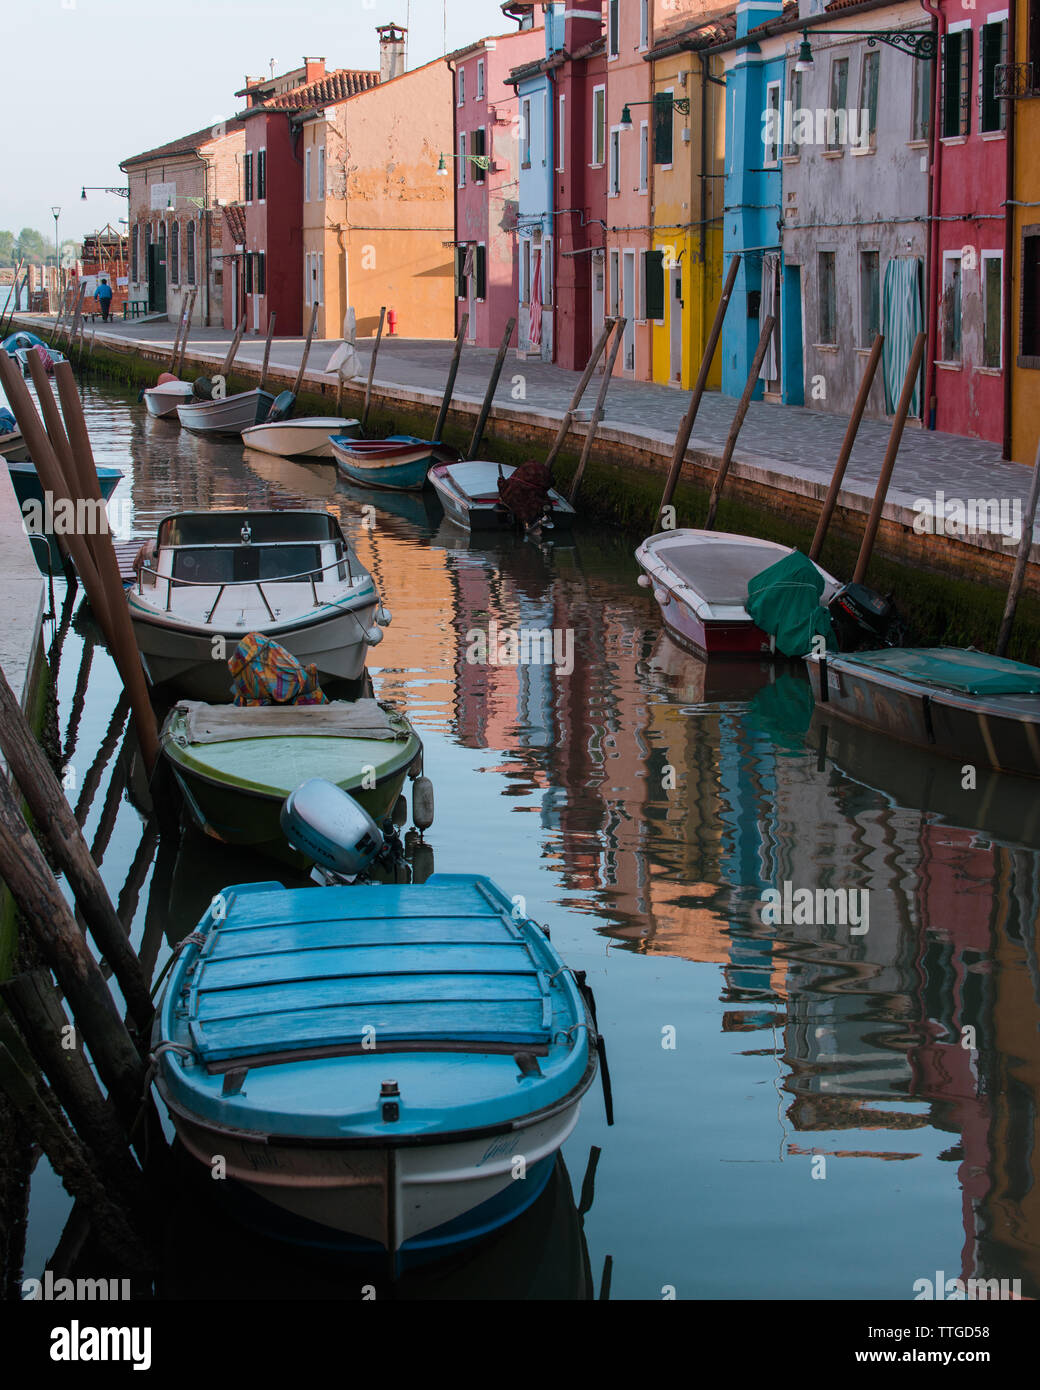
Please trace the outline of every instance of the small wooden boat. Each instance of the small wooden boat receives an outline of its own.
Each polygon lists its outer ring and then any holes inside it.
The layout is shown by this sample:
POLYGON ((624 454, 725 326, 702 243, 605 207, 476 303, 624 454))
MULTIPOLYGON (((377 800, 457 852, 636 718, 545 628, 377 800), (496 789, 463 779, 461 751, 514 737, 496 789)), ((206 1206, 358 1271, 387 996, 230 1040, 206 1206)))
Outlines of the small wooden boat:
MULTIPOLYGON (((791 548, 774 542, 728 533, 680 528, 649 536, 634 553, 644 573, 638 580, 643 587, 651 587, 668 629, 679 642, 705 655, 760 656, 774 651, 769 636, 756 626, 745 609, 750 581, 792 552, 791 548)), ((825 607, 841 587, 838 581, 816 565, 825 583, 820 603, 825 607)))
POLYGON ((393 436, 380 440, 362 440, 333 435, 330 443, 339 471, 351 481, 362 486, 401 491, 418 491, 423 488, 431 465, 446 458, 444 447, 433 442, 410 436, 393 436))
POLYGON ((816 701, 828 714, 967 763, 1025 776, 1040 777, 1040 668, 996 657, 973 649, 941 648, 894 648, 806 658, 816 701))
MULTIPOLYGON (((506 528, 515 526, 512 516, 500 501, 498 491, 499 478, 509 478, 515 471, 515 467, 482 460, 470 460, 464 462, 435 464, 429 471, 429 480, 436 491, 448 519, 469 530, 506 528)), ((552 488, 548 494, 550 527, 562 527, 571 524, 576 514, 573 507, 558 491, 552 488)))
POLYGON ((150 415, 156 418, 166 418, 176 415, 178 405, 191 402, 194 398, 194 388, 192 383, 180 380, 165 372, 160 377, 156 385, 143 391, 142 398, 150 415))
POLYGON ((0 348, 15 357, 24 372, 28 372, 28 354, 37 348, 42 349, 47 361, 46 370, 52 373, 54 364, 66 360, 63 354, 49 345, 36 334, 23 330, 19 330, 7 336, 0 344, 0 348))
POLYGON ((422 743, 409 721, 396 711, 371 699, 313 705, 234 706, 181 701, 171 712, 162 729, 161 746, 179 784, 194 822, 207 834, 228 844, 248 845, 296 866, 307 867, 312 861, 289 847, 278 823, 282 805, 294 788, 314 777, 323 777, 353 796, 378 823, 391 813, 409 772, 421 763, 422 743))
POLYGON ((63 353, 42 343, 38 343, 32 347, 20 348, 14 354, 22 369, 23 373, 28 374, 30 370, 30 355, 35 353, 42 361, 46 374, 51 375, 56 365, 67 360, 63 353))
POLYGON ((235 1199, 245 1203, 272 1235, 376 1256, 389 1253, 394 1269, 456 1251, 505 1226, 536 1200, 550 1178, 557 1153, 577 1122, 581 1100, 596 1076, 599 1047, 590 992, 566 967, 540 926, 516 912, 512 900, 485 876, 435 874, 422 884, 359 884, 287 890, 278 883, 248 883, 225 888, 188 939, 170 974, 152 1038, 158 1060, 156 1083, 184 1148, 208 1169, 219 1154, 235 1199))
POLYGON ((15 429, 0 434, 0 456, 10 463, 17 462, 25 462, 29 460, 29 450, 19 430, 15 429))
POLYGON ((221 704, 229 700, 228 658, 245 634, 255 632, 274 639, 304 665, 316 664, 320 681, 354 681, 362 677, 367 649, 382 640, 382 626, 389 622, 371 576, 340 531, 339 522, 326 511, 280 511, 183 512, 166 517, 138 567, 138 581, 128 595, 132 622, 148 678, 154 685, 167 684, 179 695, 221 704))
POLYGON ((254 389, 219 399, 180 402, 175 407, 181 426, 195 433, 221 435, 239 435, 248 427, 261 423, 266 417, 275 399, 266 391, 254 389))
MULTIPOLYGON (((89 502, 81 503, 81 511, 87 509, 84 520, 77 516, 76 510, 53 505, 48 509, 47 498, 35 466, 31 461, 8 461, 7 465, 28 534, 43 538, 33 549, 42 573, 61 573, 62 563, 56 535, 99 524, 92 520, 94 508, 89 502)), ((115 466, 97 465, 96 470, 102 500, 107 503, 124 474, 115 466)))
POLYGON ((314 458, 333 459, 333 448, 330 436, 352 439, 360 432, 360 422, 356 419, 337 417, 305 417, 298 419, 266 421, 242 431, 243 444, 250 448, 282 457, 314 458))

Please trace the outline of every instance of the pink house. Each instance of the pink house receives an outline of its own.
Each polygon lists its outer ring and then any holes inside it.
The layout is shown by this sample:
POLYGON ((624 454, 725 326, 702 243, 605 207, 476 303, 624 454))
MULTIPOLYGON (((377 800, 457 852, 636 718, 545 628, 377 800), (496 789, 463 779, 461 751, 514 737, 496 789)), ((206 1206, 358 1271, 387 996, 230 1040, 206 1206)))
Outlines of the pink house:
MULTIPOLYGON (((516 315, 518 294, 517 226, 519 155, 517 92, 505 83, 511 68, 542 56, 545 32, 538 28, 484 38, 445 56, 453 77, 454 150, 443 152, 447 175, 455 180, 455 260, 456 326, 468 311, 467 340, 479 346, 498 348, 509 317, 516 315)), ((517 345, 515 328, 510 343, 517 345)))

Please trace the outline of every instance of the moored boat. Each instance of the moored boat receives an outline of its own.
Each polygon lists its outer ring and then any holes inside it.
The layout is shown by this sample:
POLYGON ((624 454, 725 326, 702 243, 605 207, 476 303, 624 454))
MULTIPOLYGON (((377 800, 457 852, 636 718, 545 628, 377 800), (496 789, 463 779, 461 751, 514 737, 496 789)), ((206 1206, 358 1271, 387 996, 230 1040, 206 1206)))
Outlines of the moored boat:
MULTIPOLYGON (((652 589, 667 628, 680 643, 709 656, 721 655, 758 657, 775 649, 770 637, 756 625, 746 609, 749 583, 773 565, 796 552, 780 543, 729 533, 680 528, 649 536, 634 553, 644 573, 638 582, 652 589)), ((839 582, 817 565, 816 570, 824 583, 819 603, 825 607, 840 589, 839 582)))
POLYGON ((230 700, 227 659, 247 633, 257 633, 275 640, 304 665, 315 664, 319 681, 355 681, 362 677, 367 649, 382 640, 381 625, 389 621, 372 578, 343 535, 335 518, 325 511, 294 510, 280 511, 183 512, 166 517, 136 567, 138 579, 128 596, 132 622, 147 674, 153 685, 168 685, 179 695, 221 704, 230 700))
POLYGON ((10 463, 17 462, 25 462, 29 460, 29 450, 19 430, 15 429, 0 434, 0 456, 10 463))
POLYGON ((806 657, 816 703, 823 712, 960 761, 1024 776, 1040 777, 1040 669, 971 649, 941 648, 897 648, 806 657))
MULTIPOLYGON (((516 471, 515 467, 482 460, 469 460, 464 462, 434 464, 428 475, 448 518, 466 529, 497 529, 515 526, 514 518, 499 498, 498 479, 509 479, 516 471)), ((549 526, 556 527, 570 525, 575 517, 574 508, 556 489, 548 489, 546 510, 549 526)))
POLYGON ((177 417, 184 428, 197 433, 223 435, 239 435, 248 427, 261 423, 266 417, 275 399, 266 391, 254 389, 218 399, 183 401, 176 405, 177 417))
MULTIPOLYGON (((270 1213, 270 1228, 287 1238, 369 1254, 389 1253, 395 1268, 457 1250, 503 1227, 537 1199, 553 1170, 555 1156, 577 1122, 581 1099, 595 1078, 600 1045, 587 988, 563 963, 542 928, 516 911, 511 900, 485 876, 435 874, 423 884, 362 884, 286 890, 278 883, 236 885, 218 895, 174 965, 156 1022, 157 1085, 184 1147, 206 1167, 220 1154, 227 1178, 270 1213)), ((311 833, 305 795, 289 812, 299 833, 311 833)))
POLYGON ((409 772, 421 762, 422 743, 409 721, 395 710, 370 699, 304 705, 232 706, 186 701, 176 704, 162 728, 161 743, 194 821, 206 834, 227 844, 246 845, 300 867, 312 861, 290 848, 278 823, 282 805, 293 789, 311 778, 322 776, 353 796, 378 823, 391 813, 409 772))
POLYGON ((176 414, 178 405, 191 402, 194 397, 194 389, 192 383, 182 381, 167 374, 163 374, 156 385, 143 391, 142 397, 149 414, 157 418, 166 418, 176 414))
POLYGON ((349 480, 361 486, 400 491, 419 491, 424 487, 431 465, 456 457, 455 451, 438 443, 412 436, 395 435, 379 440, 368 440, 332 435, 330 443, 339 471, 349 480))
MULTIPOLYGON (((79 502, 79 515, 74 504, 71 509, 52 506, 48 512, 46 496, 35 465, 29 460, 15 461, 9 459, 7 465, 24 523, 30 535, 44 537, 47 543, 45 550, 41 541, 39 551, 34 547, 38 565, 43 573, 61 573, 62 563, 56 535, 79 527, 85 531, 92 525, 100 527, 100 522, 92 520, 94 507, 89 500, 79 502), (44 560, 44 555, 49 556, 50 572, 44 560)), ((96 472, 103 502, 107 503, 123 476, 123 471, 114 466, 96 465, 96 472)))
POLYGON ((301 417, 303 418, 261 422, 242 431, 243 444, 250 448, 282 457, 317 458, 331 459, 334 455, 330 435, 353 440, 360 431, 360 423, 357 419, 340 417, 301 417))

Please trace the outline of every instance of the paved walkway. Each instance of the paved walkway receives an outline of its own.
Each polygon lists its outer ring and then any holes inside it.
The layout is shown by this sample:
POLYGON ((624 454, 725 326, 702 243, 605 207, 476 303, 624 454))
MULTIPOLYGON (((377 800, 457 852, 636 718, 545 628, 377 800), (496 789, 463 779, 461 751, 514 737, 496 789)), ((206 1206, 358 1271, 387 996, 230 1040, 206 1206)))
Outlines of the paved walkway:
MULTIPOLYGON (((1033 468, 1001 461, 999 445, 906 426, 884 515, 909 525, 915 520, 914 501, 944 492, 947 499, 995 499, 1025 504, 1033 468)), ((847 423, 847 416, 754 401, 751 405, 736 447, 733 472, 794 493, 817 495, 828 486, 847 423)), ((611 384, 598 437, 654 450, 670 457, 675 434, 690 397, 687 392, 660 385, 619 379, 611 384)), ((510 353, 495 396, 494 416, 555 428, 568 404, 580 374, 536 361, 522 360, 510 353)), ((374 389, 381 396, 427 404, 442 397, 452 350, 452 342, 383 338, 377 361, 374 389)), ((889 433, 887 421, 863 420, 842 488, 841 503, 864 510, 869 507, 889 433)), ((710 392, 703 397, 690 443, 690 451, 720 458, 737 403, 734 398, 710 392)), ((465 347, 455 389, 455 407, 479 409, 495 357, 493 350, 465 347)), ((106 337, 137 342, 152 348, 172 347, 174 326, 167 322, 102 324, 93 324, 99 345, 106 337)), ((188 349, 193 357, 221 359, 232 339, 225 329, 193 329, 188 349)), ((298 368, 303 339, 277 339, 272 346, 271 367, 289 372, 298 368)), ((319 381, 339 340, 313 342, 306 377, 319 381)), ((246 337, 237 360, 260 364, 264 339, 246 337)), ((357 342, 362 378, 367 377, 373 339, 357 342)), ((964 537, 991 549, 1015 550, 999 536, 964 537)), ((594 377, 583 399, 587 409, 593 407, 600 380, 594 377)), ((1032 559, 1040 563, 1040 550, 1034 548, 1032 559)))

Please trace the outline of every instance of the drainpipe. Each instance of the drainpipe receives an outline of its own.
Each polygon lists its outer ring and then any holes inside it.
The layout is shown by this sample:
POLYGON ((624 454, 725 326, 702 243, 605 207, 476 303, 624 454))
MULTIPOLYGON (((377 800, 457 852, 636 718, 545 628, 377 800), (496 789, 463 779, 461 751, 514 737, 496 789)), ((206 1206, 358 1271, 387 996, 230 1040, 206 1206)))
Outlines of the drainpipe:
POLYGON ((937 54, 932 73, 932 98, 933 114, 931 136, 928 207, 929 217, 928 261, 925 328, 930 348, 927 354, 924 398, 926 427, 932 431, 936 426, 936 402, 935 397, 938 311, 939 293, 939 224, 937 220, 941 197, 942 147, 940 138, 942 85, 939 70, 943 57, 946 22, 945 14, 927 0, 920 0, 921 7, 932 16, 938 38, 937 54))
MULTIPOLYGON (((702 49, 699 54, 701 69, 700 207, 700 243, 702 267, 701 273, 702 277, 699 310, 698 340, 707 343, 706 328, 708 306, 707 205, 708 179, 707 126, 707 100, 710 82, 710 56, 702 49)), ((693 362, 691 358, 690 367, 692 373, 693 362)), ((693 307, 691 298, 691 315, 693 307)))
MULTIPOLYGON (((460 311, 458 295, 457 278, 459 227, 458 183, 454 157, 449 165, 448 177, 451 181, 453 196, 453 236, 456 244, 452 246, 453 269, 453 321, 457 335, 460 321, 459 317, 460 311)), ((457 153, 459 133, 456 128, 457 118, 457 70, 450 59, 444 58, 451 75, 453 128, 452 137, 452 154, 457 153)), ((467 332, 474 326, 468 325, 467 332)))
MULTIPOLYGON (((1006 188, 1003 275, 1003 321, 1002 325, 1003 405, 1002 458, 1010 461, 1012 457, 1012 367, 1013 362, 1012 271, 1015 248, 1015 217, 1013 209, 1015 194, 1015 129, 1017 122, 1013 117, 1011 105, 1005 103, 1006 188)), ((1016 61, 1015 6, 1013 2, 1008 9, 1008 59, 1011 64, 1016 61)))

